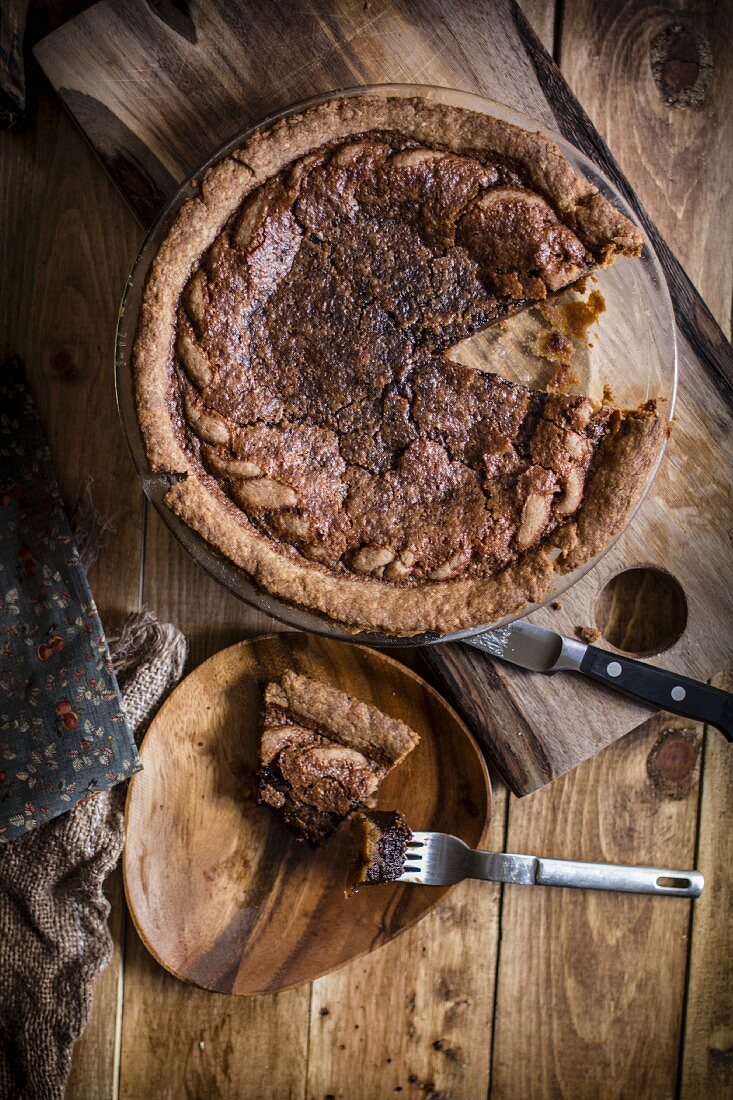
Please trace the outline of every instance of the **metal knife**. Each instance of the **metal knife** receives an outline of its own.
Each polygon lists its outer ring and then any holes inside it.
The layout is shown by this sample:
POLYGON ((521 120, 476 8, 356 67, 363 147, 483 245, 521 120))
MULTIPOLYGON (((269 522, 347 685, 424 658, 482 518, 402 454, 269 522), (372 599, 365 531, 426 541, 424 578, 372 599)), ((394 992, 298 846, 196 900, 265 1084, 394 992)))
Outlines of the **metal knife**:
POLYGON ((705 722, 718 728, 729 741, 733 740, 733 694, 649 664, 603 650, 521 620, 507 626, 466 638, 464 642, 490 655, 528 670, 544 673, 567 671, 577 672, 639 701, 697 721, 705 722))

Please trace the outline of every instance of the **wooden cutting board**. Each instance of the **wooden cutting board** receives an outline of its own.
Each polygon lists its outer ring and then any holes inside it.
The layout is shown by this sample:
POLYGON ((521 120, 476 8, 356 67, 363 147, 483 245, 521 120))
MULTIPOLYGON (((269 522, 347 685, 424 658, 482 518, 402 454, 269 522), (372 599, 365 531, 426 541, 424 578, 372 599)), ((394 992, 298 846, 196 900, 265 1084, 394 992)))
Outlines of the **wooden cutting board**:
MULTIPOLYGON (((463 88, 509 104, 565 135, 602 168, 636 210, 664 265, 676 311, 680 380, 677 420, 663 468, 631 527, 599 565, 562 597, 562 610, 535 612, 531 620, 572 634, 576 626, 593 626, 608 581, 633 565, 653 565, 671 572, 682 587, 687 625, 677 641, 654 658, 662 666, 705 680, 729 665, 733 651, 729 477, 733 445, 733 362, 730 346, 677 261, 654 228, 606 146, 512 0, 478 0, 457 6, 448 0, 315 0, 294 6, 285 1, 227 0, 103 0, 38 44, 35 56, 141 221, 149 225, 168 195, 223 141, 269 113, 312 94, 359 83, 416 82, 463 88)), ((429 647, 423 654, 516 794, 525 794, 563 773, 644 721, 652 711, 570 675, 547 678, 522 673, 459 644, 429 647)), ((617 614, 634 618, 649 608, 648 586, 616 605, 617 614)))

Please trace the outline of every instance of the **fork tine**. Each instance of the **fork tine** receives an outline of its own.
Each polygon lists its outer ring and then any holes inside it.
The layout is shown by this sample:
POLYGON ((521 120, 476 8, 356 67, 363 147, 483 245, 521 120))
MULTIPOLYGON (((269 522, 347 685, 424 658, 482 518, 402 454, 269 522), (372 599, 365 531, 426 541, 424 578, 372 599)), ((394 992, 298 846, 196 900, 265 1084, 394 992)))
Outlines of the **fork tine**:
POLYGON ((414 884, 424 884, 424 879, 422 874, 423 864, 423 859, 426 849, 425 841, 419 836, 413 833, 412 838, 408 841, 402 873, 396 881, 401 882, 408 882, 414 884))
POLYGON ((460 861, 460 849, 465 850, 465 844, 460 839, 441 833, 416 831, 409 842, 402 874, 397 881, 409 883, 427 885, 448 885, 461 880, 464 876, 464 871, 460 861))

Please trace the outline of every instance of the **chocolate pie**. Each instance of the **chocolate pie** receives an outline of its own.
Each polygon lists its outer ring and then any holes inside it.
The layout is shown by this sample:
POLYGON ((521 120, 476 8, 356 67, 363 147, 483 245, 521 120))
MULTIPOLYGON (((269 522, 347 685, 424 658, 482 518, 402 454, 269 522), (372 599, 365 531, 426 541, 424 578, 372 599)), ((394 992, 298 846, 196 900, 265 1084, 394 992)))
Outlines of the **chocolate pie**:
POLYGON ((653 403, 626 411, 579 396, 542 392, 451 361, 446 354, 458 341, 559 291, 621 255, 637 256, 644 245, 640 232, 566 162, 552 142, 490 117, 418 99, 365 97, 335 99, 260 131, 205 174, 174 220, 152 264, 142 304, 134 355, 138 416, 151 466, 173 476, 165 501, 174 512, 271 593, 349 626, 400 634, 451 630, 486 623, 542 597, 555 570, 570 571, 598 552, 620 528, 658 455, 666 428, 653 403))
POLYGON ((392 882, 399 878, 403 872, 407 855, 407 846, 413 835, 403 815, 396 811, 367 810, 355 813, 351 820, 352 852, 345 893, 349 896, 357 892, 362 885, 374 885, 392 882))
POLYGON ((327 684, 288 670, 279 683, 269 683, 265 691, 263 729, 260 753, 259 800, 277 811, 289 825, 310 841, 316 843, 328 837, 351 811, 364 805, 390 770, 403 760, 418 742, 419 736, 405 724, 327 684))

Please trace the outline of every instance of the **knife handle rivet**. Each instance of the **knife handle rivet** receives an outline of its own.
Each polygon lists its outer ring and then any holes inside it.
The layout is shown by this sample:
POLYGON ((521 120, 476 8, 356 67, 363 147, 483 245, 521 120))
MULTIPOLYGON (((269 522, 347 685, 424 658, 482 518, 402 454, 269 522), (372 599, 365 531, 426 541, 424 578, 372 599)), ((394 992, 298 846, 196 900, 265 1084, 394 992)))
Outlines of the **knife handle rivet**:
POLYGON ((679 702, 685 699, 686 695, 686 689, 680 685, 677 685, 671 689, 671 696, 674 701, 679 702))
POLYGON ((622 667, 620 663, 616 661, 611 661, 607 666, 606 671, 609 676, 615 678, 621 675, 622 671, 622 667))

